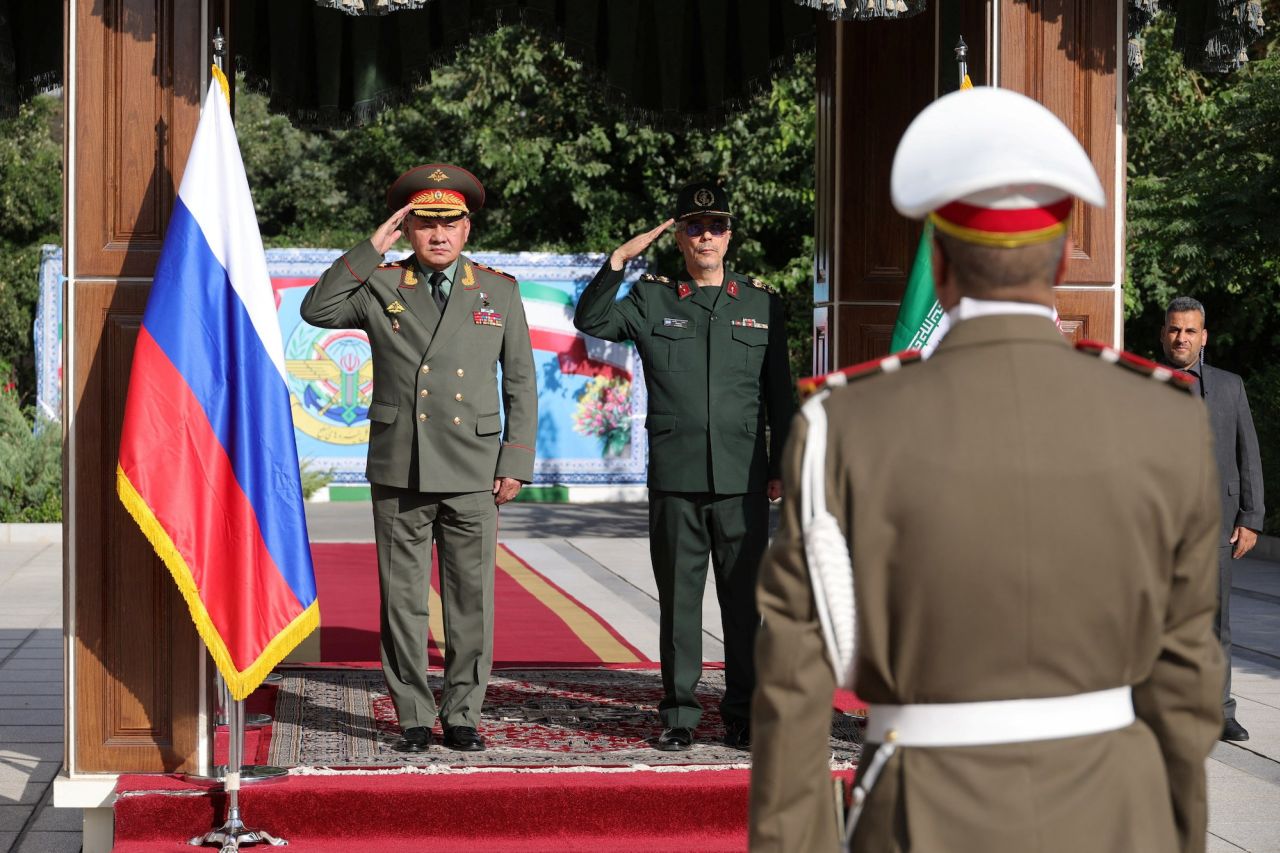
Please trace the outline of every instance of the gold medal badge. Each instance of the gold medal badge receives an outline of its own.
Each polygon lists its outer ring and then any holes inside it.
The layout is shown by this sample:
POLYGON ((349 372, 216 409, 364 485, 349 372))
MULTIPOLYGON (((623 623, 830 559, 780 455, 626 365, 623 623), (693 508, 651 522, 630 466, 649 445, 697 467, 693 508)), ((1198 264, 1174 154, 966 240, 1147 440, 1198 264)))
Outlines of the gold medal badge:
POLYGON ((389 304, 386 308, 386 313, 392 315, 396 315, 405 311, 405 306, 397 300, 389 304))

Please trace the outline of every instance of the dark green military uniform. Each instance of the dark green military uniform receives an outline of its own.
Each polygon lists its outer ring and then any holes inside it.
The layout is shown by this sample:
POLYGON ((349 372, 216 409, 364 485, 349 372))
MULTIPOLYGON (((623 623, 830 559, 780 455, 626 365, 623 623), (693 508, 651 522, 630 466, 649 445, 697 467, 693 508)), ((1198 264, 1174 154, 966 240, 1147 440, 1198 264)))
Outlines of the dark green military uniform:
POLYGON ((574 323, 582 332, 613 341, 633 340, 643 361, 648 397, 650 546, 661 611, 660 644, 664 697, 658 708, 664 725, 693 728, 700 720, 701 706, 693 694, 701 674, 701 606, 709 554, 715 571, 725 641, 726 693, 720 709, 725 718, 747 719, 754 682, 753 643, 759 619, 754 597, 757 568, 767 542, 768 504, 765 492, 769 479, 778 478, 780 454, 794 410, 788 365, 784 314, 781 300, 757 281, 726 271, 722 287, 699 287, 694 281, 645 275, 621 301, 614 301, 624 275, 606 263, 580 297, 574 323))
POLYGON ((341 256, 308 293, 300 307, 303 320, 324 328, 362 328, 370 339, 374 376, 367 472, 372 490, 381 595, 382 664, 402 728, 433 726, 438 712, 427 682, 428 599, 433 538, 438 551, 445 632, 445 680, 438 715, 444 726, 477 726, 492 660, 492 612, 497 516, 492 488, 496 477, 532 481, 537 415, 537 392, 530 338, 517 281, 461 255, 450 268, 449 295, 442 315, 428 284, 432 270, 423 268, 414 257, 387 265, 369 240, 341 256), (502 399, 506 400, 505 436, 502 415, 502 399), (497 365, 503 365, 500 395, 497 365))

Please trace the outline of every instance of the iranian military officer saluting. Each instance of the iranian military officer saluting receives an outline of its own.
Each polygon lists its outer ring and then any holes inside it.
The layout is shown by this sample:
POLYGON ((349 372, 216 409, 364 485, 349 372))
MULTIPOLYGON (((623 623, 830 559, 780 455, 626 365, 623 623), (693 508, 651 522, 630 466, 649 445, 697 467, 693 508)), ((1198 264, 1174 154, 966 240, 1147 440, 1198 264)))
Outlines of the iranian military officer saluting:
POLYGON ((720 706, 727 746, 750 747, 749 708, 754 684, 753 645, 759 618, 754 599, 758 564, 767 542, 768 501, 781 497, 779 457, 794 410, 782 301, 759 281, 728 271, 723 263, 732 235, 727 193, 712 183, 696 183, 678 192, 675 217, 617 247, 581 296, 574 323, 582 332, 613 341, 633 340, 642 358, 648 394, 650 552, 660 604, 660 653, 664 695, 658 707, 663 728, 655 747, 669 752, 689 749, 703 710, 694 692, 701 676, 701 609, 709 554, 714 569, 724 635, 726 691, 720 706), (623 299, 615 302, 626 262, 640 254, 673 223, 686 267, 677 279, 645 274, 623 299))
POLYGON ((455 165, 429 164, 405 172, 387 190, 390 217, 368 239, 338 258, 301 303, 301 318, 323 328, 362 328, 370 340, 374 373, 367 472, 371 484, 381 599, 381 660, 404 735, 402 749, 418 752, 428 747, 436 719, 442 723, 444 745, 459 751, 483 750, 478 724, 492 661, 492 628, 497 506, 511 500, 532 477, 537 416, 537 394, 530 338, 517 281, 460 254, 470 234, 470 215, 483 206, 484 189, 475 176, 455 165), (433 540, 439 555, 446 651, 443 689, 438 710, 427 681, 428 601, 433 540), (399 263, 382 263, 382 257, 405 234, 414 254, 399 263), (505 430, 499 400, 506 400, 505 430), (502 365, 501 395, 496 371, 502 365))

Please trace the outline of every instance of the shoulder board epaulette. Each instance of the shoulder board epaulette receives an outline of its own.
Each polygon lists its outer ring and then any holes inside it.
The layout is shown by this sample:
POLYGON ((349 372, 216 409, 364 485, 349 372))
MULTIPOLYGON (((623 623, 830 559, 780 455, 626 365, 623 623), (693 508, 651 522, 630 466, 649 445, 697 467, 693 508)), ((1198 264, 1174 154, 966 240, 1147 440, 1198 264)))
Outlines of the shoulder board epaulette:
POLYGON ((475 261, 470 261, 472 266, 508 279, 514 282, 516 281, 515 276, 500 270, 475 261))
POLYGON ((1158 382, 1188 393, 1194 392, 1196 379, 1191 374, 1168 367, 1129 352, 1120 350, 1097 341, 1089 340, 1081 340, 1074 345, 1077 351, 1098 357, 1104 361, 1122 366, 1140 375, 1148 377, 1158 382))
POLYGON ((640 281, 656 282, 668 285, 672 283, 670 279, 664 276, 648 273, 643 273, 640 277, 640 281))
POLYGON ((918 350, 905 350, 885 357, 872 360, 838 370, 828 374, 810 377, 799 381, 797 387, 801 402, 822 390, 843 386, 855 381, 879 374, 895 372, 905 365, 916 363, 923 361, 923 353, 918 350))
POLYGON ((777 295, 777 291, 773 288, 757 278, 749 278, 748 280, 750 285, 755 288, 763 290, 771 294, 777 295))
POLYGON ((378 268, 381 269, 406 268, 410 265, 411 258, 406 258, 394 261, 387 261, 379 264, 378 268))

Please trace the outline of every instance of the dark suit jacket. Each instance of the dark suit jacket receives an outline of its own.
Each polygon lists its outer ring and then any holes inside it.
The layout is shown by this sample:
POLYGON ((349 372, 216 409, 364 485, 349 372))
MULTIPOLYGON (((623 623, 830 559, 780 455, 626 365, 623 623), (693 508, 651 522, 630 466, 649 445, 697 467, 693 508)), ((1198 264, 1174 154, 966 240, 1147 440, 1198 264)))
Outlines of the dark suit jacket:
POLYGON ((491 490, 494 478, 508 477, 527 482, 532 481, 537 419, 537 389, 531 343, 518 284, 513 278, 482 267, 463 255, 443 317, 431 298, 426 275, 411 258, 387 265, 368 239, 335 261, 302 301, 301 317, 322 328, 362 328, 372 347, 373 379, 367 476, 370 482, 427 492, 457 493, 491 490), (499 415, 505 400, 505 424, 499 415), (502 366, 500 395, 497 367, 502 366))
POLYGON ((1238 375, 1206 364, 1202 366, 1203 374, 1201 379, 1204 401, 1208 407, 1217 463, 1221 473, 1222 545, 1227 544, 1235 527, 1246 527, 1256 531, 1263 530, 1264 510, 1264 491, 1259 446, 1242 378, 1238 375))

